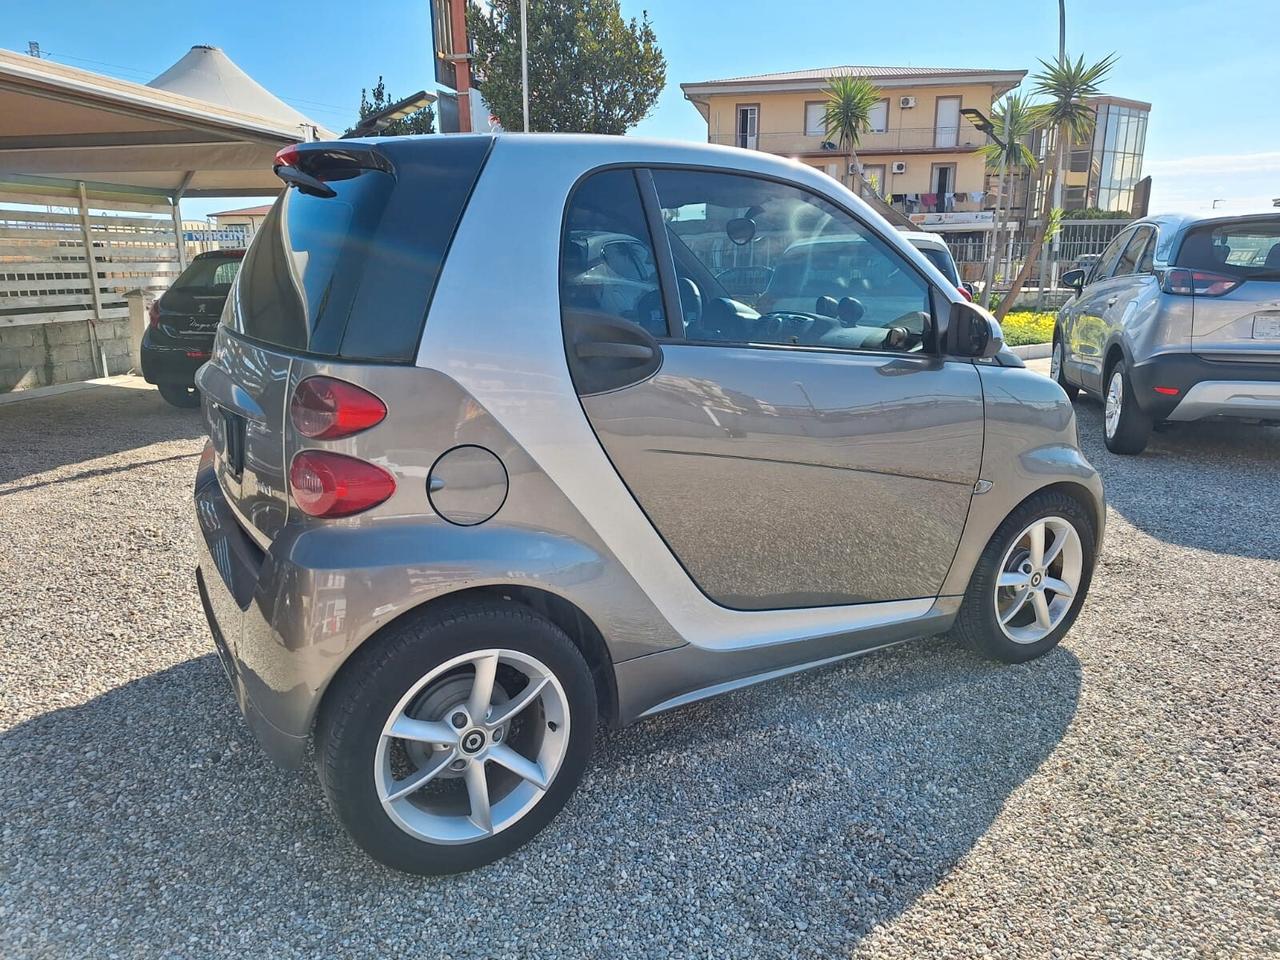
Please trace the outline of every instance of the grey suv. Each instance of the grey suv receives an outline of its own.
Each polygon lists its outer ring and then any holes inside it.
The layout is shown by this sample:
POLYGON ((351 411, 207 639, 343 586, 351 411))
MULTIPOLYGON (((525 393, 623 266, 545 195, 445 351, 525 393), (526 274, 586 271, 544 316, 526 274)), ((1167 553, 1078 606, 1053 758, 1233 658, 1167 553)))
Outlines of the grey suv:
POLYGON ((218 649, 247 722, 272 758, 295 767, 312 737, 320 780, 339 819, 372 857, 409 872, 442 873, 477 867, 519 847, 555 815, 583 776, 598 723, 623 724, 769 678, 946 630, 991 658, 1018 663, 1048 652, 1072 625, 1088 588, 1105 519, 1100 480, 1078 449, 1073 409, 1059 388, 1001 349, 1000 329, 873 211, 820 171, 760 153, 617 137, 444 136, 305 144, 276 158, 286 189, 256 235, 225 307, 212 358, 197 376, 210 440, 195 483, 199 589, 218 649))
POLYGON ((1262 421, 1280 421, 1280 214, 1273 212, 1249 216, 1156 216, 1137 221, 1121 232, 1089 270, 1070 270, 1062 276, 1078 293, 1060 312, 1054 336, 1051 374, 1071 397, 1080 389, 1105 398, 1105 440, 1109 450, 1126 455, 1143 451, 1154 424, 1164 421, 1191 421, 1213 416, 1262 421))

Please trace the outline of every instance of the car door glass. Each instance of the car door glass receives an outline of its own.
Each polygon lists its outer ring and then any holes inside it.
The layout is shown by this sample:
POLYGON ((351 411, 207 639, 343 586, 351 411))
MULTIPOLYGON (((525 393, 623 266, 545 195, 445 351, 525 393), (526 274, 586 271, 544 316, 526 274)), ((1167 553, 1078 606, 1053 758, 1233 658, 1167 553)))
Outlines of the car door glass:
POLYGON ((1097 262, 1089 279, 1089 283, 1095 283, 1108 278, 1112 276, 1117 262, 1124 251, 1133 234, 1133 230, 1125 230, 1112 240, 1097 262))
POLYGON ((924 350, 931 342, 930 286, 906 259, 859 221, 822 198, 794 186, 743 175, 705 171, 656 170, 652 173, 672 250, 687 338, 694 341, 781 345, 899 352, 924 350))
POLYGON ((1131 275, 1136 272, 1150 238, 1150 231, 1143 229, 1139 229, 1134 232, 1132 239, 1126 244, 1123 252, 1117 260, 1112 276, 1119 277, 1131 275))
POLYGON ((1154 229, 1148 229, 1148 241, 1138 261, 1137 272, 1141 274, 1152 274, 1154 271, 1154 259, 1155 253, 1158 243, 1158 232, 1154 229))
POLYGON ((560 280, 562 310, 576 309, 596 312, 635 323, 656 337, 668 337, 668 327, 659 287, 653 248, 633 170, 616 169, 594 174, 575 190, 567 210, 562 245, 560 280))

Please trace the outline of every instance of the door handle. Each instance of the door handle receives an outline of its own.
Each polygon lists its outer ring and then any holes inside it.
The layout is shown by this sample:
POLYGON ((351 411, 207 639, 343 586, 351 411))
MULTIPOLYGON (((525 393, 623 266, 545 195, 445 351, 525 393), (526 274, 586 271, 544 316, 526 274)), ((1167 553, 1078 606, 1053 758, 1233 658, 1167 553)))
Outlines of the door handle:
POLYGON ((575 347, 575 353, 581 359, 606 359, 651 360, 655 355, 653 348, 645 344, 608 341, 589 341, 578 343, 575 347))
POLYGON ((1118 299, 1118 295, 1112 295, 1107 301, 1107 306, 1112 306, 1116 303, 1118 299))

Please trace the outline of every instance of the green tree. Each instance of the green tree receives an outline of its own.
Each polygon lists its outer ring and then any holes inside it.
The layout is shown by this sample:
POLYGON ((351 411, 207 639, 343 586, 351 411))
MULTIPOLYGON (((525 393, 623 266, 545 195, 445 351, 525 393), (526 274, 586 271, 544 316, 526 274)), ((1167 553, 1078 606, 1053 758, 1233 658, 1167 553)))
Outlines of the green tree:
MULTIPOLYGON (((1033 93, 1049 97, 1048 101, 1035 109, 1039 125, 1054 132, 1054 154, 1052 168, 1057 179, 1061 177, 1068 145, 1073 141, 1087 142, 1092 134, 1096 118, 1095 110, 1087 100, 1100 94, 1102 84, 1119 58, 1114 53, 1100 61, 1086 65, 1082 56, 1073 62, 1068 58, 1053 64, 1040 60, 1042 70, 1033 76, 1033 93)), ((999 319, 1012 308, 1038 258, 1050 231, 1046 229, 1035 236, 1019 271, 996 313, 999 319)), ((1051 183, 1046 182, 1042 191, 1041 223, 1049 225, 1054 205, 1051 183)), ((1042 287, 1047 278, 1041 278, 1042 287)))
POLYGON ((845 75, 830 77, 826 91, 823 121, 826 136, 835 141, 840 151, 847 155, 850 164, 857 173, 850 181, 850 188, 861 196, 864 176, 862 164, 856 153, 862 135, 871 130, 871 111, 882 98, 881 90, 866 78, 845 75))
POLYGON ((993 140, 982 149, 988 165, 999 170, 994 228, 983 293, 983 306, 989 305, 998 261, 1003 247, 1002 234, 1010 215, 1011 197, 1006 196, 1010 183, 1023 169, 1034 170, 1037 164, 1027 142, 1037 127, 1036 108, 1022 93, 1013 90, 993 106, 991 119, 995 135, 1005 146, 993 140))
MULTIPOLYGON (((435 132, 434 110, 427 106, 403 118, 391 122, 377 134, 381 136, 396 136, 416 134, 429 134, 435 132)), ((397 98, 387 94, 383 77, 379 76, 378 81, 371 93, 362 87, 359 114, 359 121, 379 112, 396 102, 397 98)), ((359 122, 345 132, 349 134, 358 126, 359 122)))
MULTIPOLYGON (((621 135, 649 114, 666 83, 666 64, 646 12, 640 19, 623 20, 618 0, 528 0, 527 13, 530 130, 545 132, 579 132, 621 135)), ((487 11, 469 3, 467 13, 469 34, 474 48, 473 73, 486 102, 505 130, 523 130, 519 0, 493 0, 487 11)))

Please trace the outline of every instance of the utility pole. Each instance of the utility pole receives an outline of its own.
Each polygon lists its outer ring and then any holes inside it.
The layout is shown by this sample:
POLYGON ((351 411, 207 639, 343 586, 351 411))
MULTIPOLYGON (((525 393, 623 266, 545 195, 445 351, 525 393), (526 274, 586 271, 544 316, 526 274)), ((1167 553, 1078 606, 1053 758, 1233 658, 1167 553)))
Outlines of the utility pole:
POLYGON ((522 86, 523 130, 526 133, 530 132, 529 90, 528 71, 527 7, 527 0, 520 0, 521 55, 522 86))
MULTIPOLYGON (((1046 215, 1040 226, 1041 230, 1047 230, 1049 219, 1048 215, 1051 210, 1061 208, 1063 195, 1062 184, 1067 155, 1071 145, 1067 140, 1069 133, 1060 125, 1054 132, 1056 161, 1051 205, 1046 211, 1046 215)), ((1036 306, 1037 311, 1043 310, 1051 252, 1055 263, 1059 245, 1059 235, 1055 234, 1051 241, 1042 245, 1041 252, 1040 274, 1036 306)), ((1059 67, 1065 66, 1066 60, 1065 33, 1066 19, 1065 0, 1059 0, 1059 32, 1058 61, 1059 67)))

